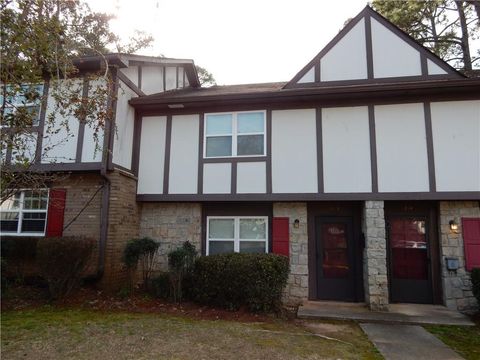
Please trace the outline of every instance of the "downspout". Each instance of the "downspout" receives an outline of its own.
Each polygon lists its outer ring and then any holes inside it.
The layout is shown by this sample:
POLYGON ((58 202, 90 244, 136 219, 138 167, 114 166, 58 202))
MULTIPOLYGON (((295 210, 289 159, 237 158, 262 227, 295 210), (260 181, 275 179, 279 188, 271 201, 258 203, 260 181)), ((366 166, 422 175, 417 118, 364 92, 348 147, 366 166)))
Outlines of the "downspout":
POLYGON ((111 71, 112 77, 112 90, 108 96, 107 106, 111 109, 111 119, 105 125, 103 151, 102 164, 100 174, 104 181, 102 195, 102 199, 100 219, 101 222, 100 227, 99 254, 98 265, 96 280, 100 280, 103 276, 105 269, 106 246, 108 234, 109 206, 109 202, 111 189, 111 181, 107 174, 108 169, 111 163, 113 140, 112 142, 114 121, 116 114, 116 95, 118 91, 118 83, 117 68, 113 67, 111 71))

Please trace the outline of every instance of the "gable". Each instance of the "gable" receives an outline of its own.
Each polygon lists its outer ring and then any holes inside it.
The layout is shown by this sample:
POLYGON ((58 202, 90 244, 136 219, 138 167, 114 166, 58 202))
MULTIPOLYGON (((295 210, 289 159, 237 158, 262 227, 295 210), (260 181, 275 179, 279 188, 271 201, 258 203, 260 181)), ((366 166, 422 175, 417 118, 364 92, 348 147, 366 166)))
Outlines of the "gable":
POLYGON ((331 85, 344 82, 346 84, 385 81, 422 80, 445 78, 459 78, 464 77, 453 68, 434 54, 419 44, 412 38, 368 6, 348 23, 330 43, 285 86, 285 88, 331 85))

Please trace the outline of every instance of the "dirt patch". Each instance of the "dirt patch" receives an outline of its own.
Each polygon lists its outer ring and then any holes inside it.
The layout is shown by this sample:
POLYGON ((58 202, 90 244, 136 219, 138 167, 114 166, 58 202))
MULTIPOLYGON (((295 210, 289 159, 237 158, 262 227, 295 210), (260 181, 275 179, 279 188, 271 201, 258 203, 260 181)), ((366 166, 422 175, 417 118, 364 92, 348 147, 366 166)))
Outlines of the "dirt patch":
POLYGON ((23 310, 34 309, 49 305, 59 309, 66 309, 70 308, 110 312, 115 311, 135 313, 158 313, 169 314, 177 316, 186 316, 206 320, 231 320, 243 322, 269 322, 274 320, 278 317, 274 315, 256 314, 252 313, 245 309, 241 309, 236 311, 230 311, 223 309, 204 306, 189 302, 183 302, 179 304, 175 304, 161 299, 154 298, 145 293, 137 292, 126 298, 110 295, 96 289, 87 287, 80 289, 66 299, 59 301, 50 301, 48 298, 48 292, 46 288, 30 286, 17 286, 9 289, 7 294, 2 300, 2 311, 15 310, 23 310))
POLYGON ((327 335, 333 335, 336 333, 342 333, 348 330, 350 326, 351 325, 341 324, 328 323, 312 322, 302 322, 302 325, 306 328, 312 332, 316 334, 327 335))

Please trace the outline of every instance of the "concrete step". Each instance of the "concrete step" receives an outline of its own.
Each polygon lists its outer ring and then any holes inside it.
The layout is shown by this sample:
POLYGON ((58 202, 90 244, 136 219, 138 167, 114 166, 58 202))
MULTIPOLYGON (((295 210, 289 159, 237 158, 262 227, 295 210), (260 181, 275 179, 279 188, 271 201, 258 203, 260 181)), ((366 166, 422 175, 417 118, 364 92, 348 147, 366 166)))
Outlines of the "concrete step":
POLYGON ((387 311, 372 311, 363 303, 353 303, 322 301, 308 301, 299 307, 297 314, 298 318, 309 319, 351 320, 359 322, 376 323, 404 324, 421 325, 429 324, 446 325, 473 326, 474 324, 468 317, 456 311, 451 310, 443 306, 437 305, 411 304, 390 304, 387 311))

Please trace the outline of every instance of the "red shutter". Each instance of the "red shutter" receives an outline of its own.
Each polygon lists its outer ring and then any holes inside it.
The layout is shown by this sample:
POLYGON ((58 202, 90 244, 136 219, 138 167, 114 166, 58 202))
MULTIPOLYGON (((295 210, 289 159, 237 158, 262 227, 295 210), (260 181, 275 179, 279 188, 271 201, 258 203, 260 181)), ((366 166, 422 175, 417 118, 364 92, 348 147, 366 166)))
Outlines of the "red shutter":
POLYGON ((470 271, 474 268, 480 268, 480 218, 462 218, 462 224, 464 245, 465 259, 465 263, 467 271, 470 271))
POLYGON ((272 233, 273 243, 273 253, 282 255, 289 256, 289 218, 285 217, 274 217, 273 220, 273 229, 272 233))
POLYGON ((46 236, 51 237, 55 237, 62 236, 63 232, 64 218, 64 214, 66 194, 66 189, 50 189, 49 196, 49 202, 47 218, 46 236))

